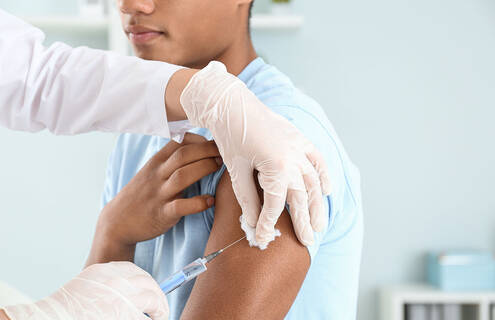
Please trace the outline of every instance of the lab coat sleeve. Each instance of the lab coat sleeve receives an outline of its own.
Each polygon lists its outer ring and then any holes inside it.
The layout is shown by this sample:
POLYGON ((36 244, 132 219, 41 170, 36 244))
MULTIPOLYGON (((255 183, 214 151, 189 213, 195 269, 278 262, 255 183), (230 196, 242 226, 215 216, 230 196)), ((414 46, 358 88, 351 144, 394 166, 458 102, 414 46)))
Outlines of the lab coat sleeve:
POLYGON ((157 135, 167 138, 181 134, 189 128, 187 120, 168 125, 164 101, 165 90, 169 79, 180 67, 156 61, 147 61, 134 57, 121 56, 114 53, 82 47, 73 48, 61 43, 56 43, 47 48, 42 45, 45 35, 38 29, 5 12, 0 9, 0 125, 11 129, 34 132, 47 129, 55 134, 70 135, 92 131, 140 133, 150 135, 157 135))

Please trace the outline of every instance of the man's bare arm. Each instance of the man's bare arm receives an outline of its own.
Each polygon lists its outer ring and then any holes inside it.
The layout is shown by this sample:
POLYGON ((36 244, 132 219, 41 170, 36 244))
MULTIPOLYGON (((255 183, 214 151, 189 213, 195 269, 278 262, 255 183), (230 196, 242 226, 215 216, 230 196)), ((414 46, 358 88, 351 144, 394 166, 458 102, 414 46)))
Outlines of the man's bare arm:
MULTIPOLYGON (((310 257, 306 248, 300 244, 295 235, 288 212, 286 209, 275 226, 281 231, 282 236, 276 239, 266 250, 262 251, 257 248, 251 248, 245 239, 211 262, 206 273, 200 276, 197 280, 182 315, 182 319, 283 319, 289 310, 303 282, 310 265, 310 257)), ((242 237, 244 233, 240 228, 239 218, 242 213, 233 192, 230 177, 227 172, 222 177, 216 192, 216 204, 214 224, 204 253, 210 253, 242 237)))

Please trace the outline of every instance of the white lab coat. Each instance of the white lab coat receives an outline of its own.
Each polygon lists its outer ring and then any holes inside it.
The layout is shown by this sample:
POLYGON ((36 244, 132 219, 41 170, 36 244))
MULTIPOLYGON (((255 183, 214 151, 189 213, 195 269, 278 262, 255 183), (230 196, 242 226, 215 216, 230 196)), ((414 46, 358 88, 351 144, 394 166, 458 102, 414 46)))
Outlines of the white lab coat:
POLYGON ((73 48, 61 43, 56 43, 47 48, 42 45, 45 35, 38 29, 7 13, 0 9, 0 125, 11 129, 34 132, 46 129, 56 134, 70 135, 92 131, 119 132, 128 132, 162 136, 168 139, 173 134, 184 130, 185 122, 179 122, 169 125, 167 121, 164 99, 165 90, 169 79, 180 67, 156 61, 147 61, 134 57, 121 56, 114 53, 82 47, 73 48))

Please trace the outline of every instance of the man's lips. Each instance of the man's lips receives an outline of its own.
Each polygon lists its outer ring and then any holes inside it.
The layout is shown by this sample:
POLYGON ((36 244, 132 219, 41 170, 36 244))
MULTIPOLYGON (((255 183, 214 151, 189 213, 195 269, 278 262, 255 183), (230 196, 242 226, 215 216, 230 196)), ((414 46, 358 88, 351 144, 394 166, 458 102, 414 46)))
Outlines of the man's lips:
POLYGON ((130 40, 135 44, 143 44, 152 40, 164 34, 163 33, 163 32, 151 29, 146 27, 135 25, 131 25, 126 28, 126 33, 127 33, 130 40))
POLYGON ((151 32, 133 33, 129 33, 129 38, 133 43, 138 44, 142 44, 152 40, 162 35, 162 33, 160 32, 153 31, 151 32))

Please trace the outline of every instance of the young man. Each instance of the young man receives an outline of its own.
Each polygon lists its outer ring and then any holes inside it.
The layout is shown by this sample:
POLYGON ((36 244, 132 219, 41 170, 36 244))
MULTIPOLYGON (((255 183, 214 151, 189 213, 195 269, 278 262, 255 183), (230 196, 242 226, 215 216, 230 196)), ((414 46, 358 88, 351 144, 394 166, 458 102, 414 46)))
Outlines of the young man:
MULTIPOLYGON (((276 226, 282 233, 265 251, 250 247, 247 241, 240 242, 211 263, 208 270, 195 281, 167 295, 172 319, 355 319, 362 236, 362 215, 359 173, 351 162, 321 107, 313 100, 301 93, 284 74, 257 57, 250 38, 248 24, 252 0, 121 0, 119 4, 124 28, 138 56, 198 68, 206 66, 212 60, 222 61, 230 72, 238 76, 260 100, 277 113, 291 121, 323 154, 328 165, 333 188, 331 196, 321 199, 329 218, 323 231, 315 233, 309 229, 303 231, 312 235, 314 241, 304 246, 298 242, 289 217, 304 219, 299 213, 318 204, 308 200, 304 192, 293 191, 298 201, 285 210, 276 226)), ((212 142, 206 142, 194 135, 188 136, 182 146, 161 138, 127 134, 120 137, 109 163, 104 199, 105 208, 99 222, 88 264, 116 260, 131 260, 149 272, 159 282, 198 257, 214 251, 243 236, 239 221, 241 210, 234 196, 230 179, 212 142)), ((211 140, 211 133, 197 127, 192 132, 211 140)))

